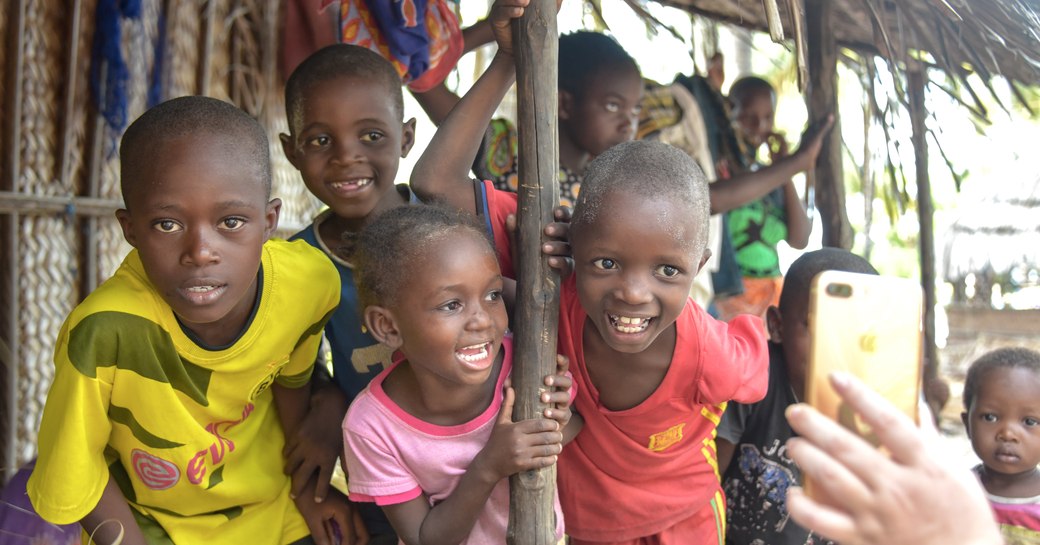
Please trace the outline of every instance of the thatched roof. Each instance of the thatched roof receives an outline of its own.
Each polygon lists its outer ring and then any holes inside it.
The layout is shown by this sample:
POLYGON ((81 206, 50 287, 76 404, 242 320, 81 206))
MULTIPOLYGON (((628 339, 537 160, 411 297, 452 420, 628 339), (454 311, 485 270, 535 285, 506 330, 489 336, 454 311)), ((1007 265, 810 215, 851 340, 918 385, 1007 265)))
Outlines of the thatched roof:
POLYGON ((990 184, 978 188, 977 192, 990 191, 988 195, 967 195, 975 204, 965 209, 945 234, 945 249, 943 259, 943 274, 947 280, 956 282, 970 273, 978 273, 990 270, 996 274, 1004 274, 1016 268, 1040 270, 1040 224, 1036 221, 1040 210, 1040 175, 1032 178, 1008 176, 1000 180, 1000 184, 990 184))
MULTIPOLYGON (((921 50, 930 52, 938 66, 950 72, 967 69, 977 72, 984 80, 999 75, 1027 84, 1040 84, 1040 0, 831 0, 834 5, 833 31, 838 43, 858 50, 876 52, 886 57, 902 60, 908 50, 921 50)), ((760 30, 767 30, 766 16, 762 0, 656 0, 662 4, 677 7, 718 20, 760 30)), ((778 4, 786 35, 794 35, 786 1, 780 0, 778 4)))

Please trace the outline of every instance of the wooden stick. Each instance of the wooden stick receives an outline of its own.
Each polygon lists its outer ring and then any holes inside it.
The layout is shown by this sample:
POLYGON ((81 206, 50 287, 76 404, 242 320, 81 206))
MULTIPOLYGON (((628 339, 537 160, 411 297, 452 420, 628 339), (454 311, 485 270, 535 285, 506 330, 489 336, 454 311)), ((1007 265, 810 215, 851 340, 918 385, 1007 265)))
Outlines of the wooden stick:
POLYGON ((779 13, 778 5, 776 0, 762 0, 767 25, 771 38, 774 43, 781 43, 784 39, 784 32, 782 22, 779 13))
MULTIPOLYGON (((8 478, 14 474, 18 466, 18 417, 20 404, 19 391, 21 355, 20 338, 20 289, 19 275, 20 253, 19 227, 21 222, 17 213, 12 213, 7 216, 3 229, 6 235, 4 256, 6 264, 3 276, 4 284, 1 288, 5 297, 5 332, 8 349, 3 355, 6 369, 4 410, 3 465, 0 472, 0 482, 6 483, 8 478)), ((0 189, 20 191, 23 85, 27 0, 20 0, 10 13, 7 52, 13 53, 9 58, 7 89, 5 136, 6 152, 0 189)))
MULTIPOLYGON (((544 388, 543 377, 555 372, 556 365, 559 294, 559 278, 541 254, 544 226, 552 220, 552 210, 558 204, 557 89, 558 44, 555 0, 532 0, 523 17, 514 22, 514 51, 517 65, 519 150, 518 155, 518 279, 514 337, 515 352, 512 380, 516 395, 513 417, 515 421, 540 417, 547 407, 539 400, 544 388)), ((507 541, 511 545, 552 545, 556 543, 554 505, 556 472, 554 467, 513 475, 510 480, 511 503, 507 541)))
MULTIPOLYGON (((924 373, 925 386, 937 377, 939 364, 935 337, 936 276, 933 220, 934 210, 928 167, 927 132, 925 123, 927 112, 925 101, 926 74, 923 67, 912 62, 907 71, 912 131, 912 142, 915 155, 915 163, 917 194, 917 205, 919 220, 919 252, 921 272, 921 281, 924 293, 923 323, 924 335, 923 354, 925 358, 924 373)), ((929 388, 925 388, 926 401, 930 401, 929 388)))

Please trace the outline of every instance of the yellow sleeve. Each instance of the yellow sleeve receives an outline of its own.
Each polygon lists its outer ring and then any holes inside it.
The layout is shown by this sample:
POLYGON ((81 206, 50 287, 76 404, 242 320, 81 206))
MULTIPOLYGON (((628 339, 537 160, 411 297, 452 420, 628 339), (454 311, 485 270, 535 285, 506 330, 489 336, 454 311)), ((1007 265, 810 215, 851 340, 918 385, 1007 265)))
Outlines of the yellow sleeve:
POLYGON ((68 524, 78 522, 96 506, 108 481, 109 473, 105 453, 112 427, 108 417, 114 362, 84 362, 69 358, 70 335, 91 335, 99 332, 71 330, 67 321, 58 339, 55 351, 55 376, 47 398, 38 435, 39 456, 27 486, 28 497, 42 518, 56 524, 68 524))

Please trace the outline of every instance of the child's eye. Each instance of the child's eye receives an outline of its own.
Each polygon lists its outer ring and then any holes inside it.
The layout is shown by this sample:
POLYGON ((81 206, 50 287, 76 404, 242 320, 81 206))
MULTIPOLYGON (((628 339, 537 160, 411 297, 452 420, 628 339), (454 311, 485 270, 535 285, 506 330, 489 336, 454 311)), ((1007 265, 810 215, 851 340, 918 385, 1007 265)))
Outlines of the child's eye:
POLYGON ((501 300, 502 296, 502 290, 492 290, 487 294, 486 299, 489 301, 495 302, 501 300))
POLYGON ((1040 424, 1040 420, 1037 419, 1032 417, 1026 417, 1023 419, 1023 423, 1028 427, 1032 427, 1036 426, 1040 424))
POLYGON ((241 228, 245 225, 245 220, 242 218, 234 217, 230 217, 222 220, 223 227, 229 230, 237 230, 241 228))
POLYGON ((601 258, 593 261, 592 263, 595 267, 600 269, 609 270, 616 269, 617 265, 615 260, 608 258, 601 258))
POLYGON ((607 102, 604 106, 605 110, 610 113, 615 113, 621 110, 621 106, 618 102, 607 102))
POLYGON ((459 310, 462 306, 461 302, 456 300, 452 300, 445 303, 438 307, 437 306, 438 310, 453 312, 459 310))
POLYGON ((180 230, 180 226, 176 222, 172 220, 159 220, 153 224, 155 228, 161 232, 166 233, 172 233, 180 230))
POLYGON ((331 139, 328 136, 322 135, 313 137, 306 140, 305 143, 308 147, 319 148, 326 147, 331 143, 331 139))
POLYGON ((638 117, 641 113, 642 109, 641 105, 637 105, 631 109, 631 113, 634 117, 638 117))
POLYGON ((384 135, 377 131, 369 131, 362 134, 361 140, 365 142, 377 142, 383 139, 384 135))
POLYGON ((669 265, 661 265, 655 269, 655 274, 669 278, 679 275, 680 271, 679 269, 673 266, 669 265))
POLYGON ((981 418, 983 421, 992 423, 997 421, 997 416, 994 414, 990 413, 986 413, 981 415, 981 418))

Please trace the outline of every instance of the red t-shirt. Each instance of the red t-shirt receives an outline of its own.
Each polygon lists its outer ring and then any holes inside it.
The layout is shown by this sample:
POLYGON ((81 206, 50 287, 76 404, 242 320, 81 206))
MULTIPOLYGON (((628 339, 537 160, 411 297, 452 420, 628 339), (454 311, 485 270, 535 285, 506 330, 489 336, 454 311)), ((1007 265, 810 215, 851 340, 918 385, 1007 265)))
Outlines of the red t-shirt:
POLYGON ((506 219, 508 215, 517 213, 517 194, 495 189, 493 183, 485 180, 475 186, 479 192, 477 196, 478 214, 485 223, 488 230, 492 234, 502 275, 508 278, 516 279, 510 251, 511 243, 506 227, 506 219))
POLYGON ((585 425, 574 441, 565 447, 558 462, 558 486, 568 534, 578 539, 594 541, 622 541, 655 534, 685 519, 706 506, 720 488, 714 440, 716 428, 728 400, 754 403, 764 397, 768 383, 768 349, 756 317, 740 316, 729 323, 717 321, 689 299, 676 322, 676 345, 671 364, 659 388, 634 408, 614 412, 599 404, 597 387, 591 383, 583 355, 582 336, 586 315, 577 297, 574 275, 562 284, 558 350, 570 358, 570 368, 579 391, 573 408, 584 417, 585 425))

